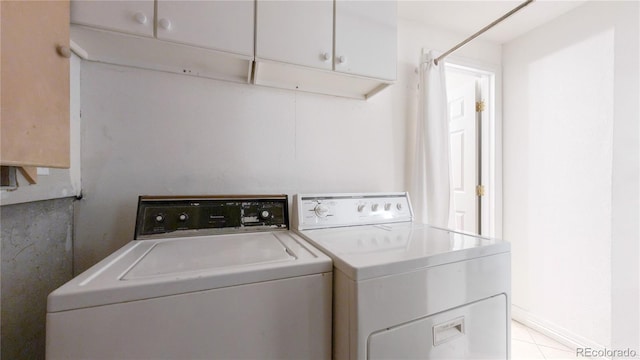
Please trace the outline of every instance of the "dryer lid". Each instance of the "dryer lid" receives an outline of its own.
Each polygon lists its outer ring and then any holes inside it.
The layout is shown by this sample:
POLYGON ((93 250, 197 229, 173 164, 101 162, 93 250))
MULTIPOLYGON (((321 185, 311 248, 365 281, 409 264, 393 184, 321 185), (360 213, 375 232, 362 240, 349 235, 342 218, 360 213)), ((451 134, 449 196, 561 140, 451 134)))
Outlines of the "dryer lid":
POLYGON ((298 232, 305 238, 331 256, 334 261, 334 266, 353 280, 362 280, 401 273, 416 270, 421 268, 468 260, 478 257, 510 252, 510 244, 502 240, 477 236, 429 226, 417 223, 397 223, 393 224, 370 225, 308 230, 298 232))

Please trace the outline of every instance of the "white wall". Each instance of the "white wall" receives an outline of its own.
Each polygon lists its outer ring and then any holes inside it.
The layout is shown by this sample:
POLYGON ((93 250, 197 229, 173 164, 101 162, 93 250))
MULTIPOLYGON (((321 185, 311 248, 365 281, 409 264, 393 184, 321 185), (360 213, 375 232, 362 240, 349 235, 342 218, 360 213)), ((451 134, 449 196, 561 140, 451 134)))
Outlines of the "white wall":
POLYGON ((147 194, 197 194, 294 193, 298 192, 404 190, 402 175, 404 171, 403 151, 399 141, 404 135, 404 121, 392 121, 391 92, 385 92, 367 102, 348 100, 209 80, 172 74, 85 62, 82 71, 83 105, 83 199, 80 203, 76 232, 76 257, 78 269, 83 269, 131 239, 134 227, 137 196, 147 194))
MULTIPOLYGON (((407 155, 414 136, 417 76, 414 72, 422 46, 445 50, 465 36, 436 31, 400 21, 399 32, 398 83, 367 101, 353 100, 202 79, 193 77, 87 62, 82 63, 82 164, 83 198, 78 204, 75 244, 75 272, 82 271, 132 239, 138 194, 159 194, 297 193, 302 192, 406 191, 407 155)), ((479 42, 460 54, 467 58, 494 64, 500 60, 500 46, 479 42)))
POLYGON ((504 100, 504 237, 512 241, 514 316, 536 323, 585 345, 596 346, 630 346, 638 351, 638 177, 638 2, 591 2, 505 45, 503 54, 504 100))

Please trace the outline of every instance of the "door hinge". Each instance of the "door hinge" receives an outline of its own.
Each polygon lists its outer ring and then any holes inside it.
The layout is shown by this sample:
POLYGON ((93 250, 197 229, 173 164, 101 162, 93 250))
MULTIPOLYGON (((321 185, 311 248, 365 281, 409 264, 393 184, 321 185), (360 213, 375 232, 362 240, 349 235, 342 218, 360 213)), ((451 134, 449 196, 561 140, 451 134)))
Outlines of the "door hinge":
POLYGON ((476 112, 480 112, 485 111, 485 102, 482 100, 476 102, 476 112))
POLYGON ((476 195, 479 197, 481 197, 485 195, 485 189, 483 185, 477 185, 476 188, 476 195))

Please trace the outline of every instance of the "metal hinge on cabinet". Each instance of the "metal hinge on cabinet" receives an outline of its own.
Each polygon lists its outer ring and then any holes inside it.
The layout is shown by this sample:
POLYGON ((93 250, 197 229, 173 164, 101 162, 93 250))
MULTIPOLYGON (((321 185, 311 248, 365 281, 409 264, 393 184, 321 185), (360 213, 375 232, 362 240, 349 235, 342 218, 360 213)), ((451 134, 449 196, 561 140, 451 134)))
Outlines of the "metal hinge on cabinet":
POLYGON ((481 197, 485 195, 485 189, 483 185, 477 185, 476 188, 476 195, 479 197, 481 197))
POLYGON ((476 112, 480 112, 485 111, 485 102, 482 100, 476 102, 476 112))

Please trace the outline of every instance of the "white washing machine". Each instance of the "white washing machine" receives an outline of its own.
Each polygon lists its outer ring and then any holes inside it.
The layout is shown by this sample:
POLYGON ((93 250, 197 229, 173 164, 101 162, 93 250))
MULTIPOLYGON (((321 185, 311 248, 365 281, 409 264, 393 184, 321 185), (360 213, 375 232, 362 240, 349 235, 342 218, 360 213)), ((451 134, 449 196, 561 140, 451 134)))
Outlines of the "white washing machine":
POLYGON ((375 193, 371 194, 298 194, 295 199, 298 233, 330 256, 334 261, 333 356, 337 359, 508 359, 510 352, 510 244, 504 241, 465 234, 412 222, 413 216, 408 195, 404 193, 375 193))
POLYGON ((120 249, 49 295, 47 307, 46 359, 326 359, 331 357, 332 266, 331 259, 289 230, 286 195, 251 197, 140 197, 135 239, 120 249))

